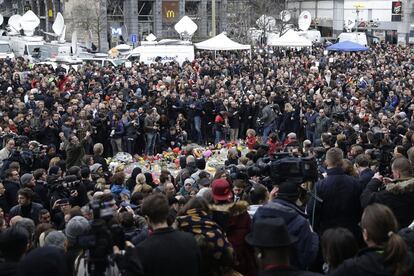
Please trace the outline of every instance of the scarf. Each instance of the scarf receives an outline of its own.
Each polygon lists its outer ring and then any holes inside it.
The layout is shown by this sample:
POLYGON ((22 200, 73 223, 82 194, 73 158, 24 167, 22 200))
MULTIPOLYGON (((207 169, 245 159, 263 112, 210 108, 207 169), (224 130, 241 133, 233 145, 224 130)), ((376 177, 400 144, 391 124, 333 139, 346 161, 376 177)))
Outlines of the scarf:
POLYGON ((233 255, 233 249, 227 238, 225 234, 215 222, 211 219, 207 213, 201 210, 197 209, 189 209, 185 215, 177 218, 178 224, 178 228, 186 232, 193 233, 197 241, 200 246, 205 246, 207 250, 211 252, 214 259, 219 260, 223 257, 228 254, 233 255))

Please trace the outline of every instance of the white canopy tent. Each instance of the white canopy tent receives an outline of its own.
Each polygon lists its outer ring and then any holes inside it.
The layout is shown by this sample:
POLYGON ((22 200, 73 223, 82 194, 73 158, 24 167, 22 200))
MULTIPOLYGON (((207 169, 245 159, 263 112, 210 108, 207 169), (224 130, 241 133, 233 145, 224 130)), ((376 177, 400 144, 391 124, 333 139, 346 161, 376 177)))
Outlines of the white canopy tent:
POLYGON ((207 40, 195 44, 195 47, 199 49, 206 50, 217 51, 224 50, 222 51, 233 50, 247 50, 251 51, 251 46, 249 45, 241 44, 234 41, 227 37, 224 33, 220 33, 220 34, 207 40))
POLYGON ((284 35, 278 38, 274 38, 269 40, 268 43, 269 46, 286 47, 311 47, 313 43, 309 40, 303 37, 298 35, 294 30, 288 30, 284 35))

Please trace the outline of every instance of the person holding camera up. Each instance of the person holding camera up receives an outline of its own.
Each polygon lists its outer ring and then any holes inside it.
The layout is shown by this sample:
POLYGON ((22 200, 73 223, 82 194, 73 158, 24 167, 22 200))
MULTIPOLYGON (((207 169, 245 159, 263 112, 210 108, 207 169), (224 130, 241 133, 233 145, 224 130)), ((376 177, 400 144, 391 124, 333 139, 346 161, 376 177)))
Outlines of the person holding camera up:
POLYGON ((403 157, 399 157, 394 160, 391 167, 393 176, 393 179, 388 178, 383 176, 378 172, 375 174, 362 193, 360 198, 362 207, 364 208, 373 203, 380 203, 389 207, 393 212, 398 222, 399 228, 407 227, 414 219, 414 179, 412 176, 412 169, 411 164, 407 158, 403 157))
POLYGON ((59 135, 63 143, 62 149, 66 151, 66 167, 69 168, 73 166, 78 166, 82 165, 82 161, 85 154, 85 149, 84 144, 91 134, 90 132, 86 132, 84 139, 81 141, 79 141, 78 137, 74 134, 71 135, 68 140, 65 137, 63 132, 62 131, 59 135))

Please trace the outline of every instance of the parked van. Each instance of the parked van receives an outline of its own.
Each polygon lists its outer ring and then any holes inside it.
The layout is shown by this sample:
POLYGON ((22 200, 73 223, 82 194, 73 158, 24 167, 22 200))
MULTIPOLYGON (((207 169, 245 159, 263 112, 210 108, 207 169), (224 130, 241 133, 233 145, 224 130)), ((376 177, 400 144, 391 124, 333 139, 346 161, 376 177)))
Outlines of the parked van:
POLYGON ((10 43, 6 41, 0 41, 0 59, 8 58, 12 59, 16 57, 15 56, 10 46, 10 43))
POLYGON ((368 42, 366 34, 363 32, 343 32, 345 33, 341 33, 338 37, 338 41, 336 42, 350 41, 368 47, 368 42))

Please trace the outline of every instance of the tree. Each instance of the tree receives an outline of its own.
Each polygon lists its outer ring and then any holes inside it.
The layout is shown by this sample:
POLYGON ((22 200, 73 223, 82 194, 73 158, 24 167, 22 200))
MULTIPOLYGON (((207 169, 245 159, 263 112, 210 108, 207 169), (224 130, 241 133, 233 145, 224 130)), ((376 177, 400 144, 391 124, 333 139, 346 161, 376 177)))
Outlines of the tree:
POLYGON ((91 31, 93 35, 97 36, 98 49, 102 50, 106 50, 103 48, 107 48, 107 43, 105 44, 107 40, 107 20, 106 5, 102 4, 106 1, 98 0, 80 1, 72 10, 72 16, 73 23, 76 29, 81 30, 91 31))
POLYGON ((228 2, 228 9, 229 19, 228 31, 233 37, 238 38, 239 41, 247 42, 249 39, 248 35, 251 28, 258 28, 261 32, 261 34, 264 38, 268 32, 279 31, 283 31, 286 24, 281 21, 279 17, 280 12, 285 9, 287 0, 248 0, 240 1, 234 0, 228 2))

